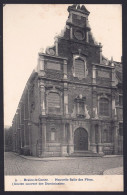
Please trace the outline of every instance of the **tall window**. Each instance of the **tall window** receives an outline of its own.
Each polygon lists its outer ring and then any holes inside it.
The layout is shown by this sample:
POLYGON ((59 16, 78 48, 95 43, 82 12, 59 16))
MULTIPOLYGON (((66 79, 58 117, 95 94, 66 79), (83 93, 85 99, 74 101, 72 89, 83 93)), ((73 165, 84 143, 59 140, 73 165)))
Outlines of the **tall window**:
POLYGON ((119 95, 119 106, 123 106, 123 96, 121 95, 119 95))
POLYGON ((86 97, 83 97, 81 93, 80 95, 76 97, 74 101, 75 101, 76 105, 76 113, 78 117, 85 117, 85 105, 86 97))
POLYGON ((101 98, 99 102, 99 111, 100 115, 105 116, 109 116, 109 103, 108 99, 104 98, 101 98))
POLYGON ((119 123, 119 135, 122 136, 123 136, 123 123, 119 123))
POLYGON ((109 129, 105 129, 103 133, 103 142, 106 143, 110 143, 112 139, 112 135, 109 129))
POLYGON ((84 102, 80 102, 78 106, 78 114, 80 115, 84 115, 84 102))
POLYGON ((60 113, 60 98, 59 94, 52 92, 49 93, 47 99, 48 97, 48 112, 51 113, 57 114, 60 113))
POLYGON ((80 59, 75 59, 75 66, 74 64, 75 69, 74 67, 75 73, 75 77, 84 78, 85 76, 85 67, 84 60, 80 59))
POLYGON ((50 139, 51 141, 55 141, 56 139, 56 129, 52 128, 51 131, 51 135, 50 139))

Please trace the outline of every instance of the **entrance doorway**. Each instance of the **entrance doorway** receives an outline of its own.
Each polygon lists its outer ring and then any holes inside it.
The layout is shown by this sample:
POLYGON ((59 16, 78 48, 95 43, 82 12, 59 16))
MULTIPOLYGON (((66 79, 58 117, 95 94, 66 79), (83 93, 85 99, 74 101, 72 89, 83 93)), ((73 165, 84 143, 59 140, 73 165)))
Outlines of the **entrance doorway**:
POLYGON ((88 135, 87 131, 83 128, 79 128, 75 130, 74 135, 74 150, 83 150, 81 151, 85 150, 88 150, 88 135))

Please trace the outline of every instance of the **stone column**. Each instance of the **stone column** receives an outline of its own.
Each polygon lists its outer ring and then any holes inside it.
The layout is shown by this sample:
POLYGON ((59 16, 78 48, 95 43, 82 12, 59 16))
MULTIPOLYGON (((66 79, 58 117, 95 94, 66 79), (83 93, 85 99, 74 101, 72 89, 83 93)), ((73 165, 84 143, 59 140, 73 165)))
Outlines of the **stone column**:
POLYGON ((91 145, 91 149, 94 153, 98 152, 96 150, 95 135, 95 124, 91 124, 90 137, 91 135, 91 142, 90 147, 91 145))
POLYGON ((25 103, 24 106, 24 146, 26 146, 26 125, 25 122, 26 124, 25 119, 25 115, 26 117, 25 112, 25 103))
POLYGON ((115 97, 116 96, 112 95, 112 118, 116 120, 117 118, 116 108, 115 97))
POLYGON ((63 73, 64 71, 64 79, 67 79, 67 60, 64 60, 64 66, 63 69, 64 67, 63 73))
POLYGON ((41 128, 42 134, 41 132, 42 136, 42 152, 41 157, 45 157, 46 155, 46 123, 45 122, 41 124, 41 128))
POLYGON ((41 115, 45 115, 46 114, 45 111, 45 89, 44 82, 41 81, 39 84, 40 86, 40 105, 41 111, 41 115))
POLYGON ((96 84, 96 68, 93 64, 92 75, 93 84, 96 84))
POLYGON ((14 127, 13 131, 14 135, 13 144, 13 151, 16 152, 16 117, 14 117, 14 127))
POLYGON ((67 116, 68 116, 68 88, 66 87, 68 87, 66 82, 65 84, 64 82, 64 115, 67 116))
POLYGON ((112 71, 112 87, 115 87, 116 85, 115 70, 113 61, 112 63, 111 61, 112 71))
POLYGON ((32 154, 32 146, 31 133, 31 122, 30 109, 30 97, 29 90, 30 92, 29 86, 27 87, 28 93, 27 99, 28 103, 28 120, 27 124, 28 132, 28 141, 29 145, 30 155, 32 154))
POLYGON ((118 154, 118 133, 119 125, 118 124, 114 124, 114 128, 113 126, 114 132, 114 154, 118 154))
POLYGON ((100 49, 99 47, 100 57, 100 65, 102 62, 102 47, 101 43, 99 43, 100 49))
POLYGON ((86 29, 87 27, 86 36, 86 41, 88 44, 89 40, 89 35, 90 27, 88 19, 86 19, 86 29))
POLYGON ((58 38, 55 38, 55 48, 56 56, 58 56, 58 38))
POLYGON ((70 39, 73 39, 73 29, 71 25, 70 30, 70 39))
POLYGON ((41 55, 41 57, 39 57, 38 64, 38 70, 39 76, 45 76, 45 70, 44 63, 44 59, 41 55))
POLYGON ((88 44, 89 40, 89 35, 87 30, 86 32, 86 41, 88 44))
POLYGON ((64 122, 62 132, 62 138, 61 151, 61 156, 67 156, 67 150, 66 137, 66 126, 64 122))
POLYGON ((16 143, 15 141, 16 145, 16 153, 18 149, 17 150, 18 146, 18 129, 17 131, 18 127, 17 123, 18 125, 17 118, 17 114, 16 112, 15 119, 15 124, 16 136, 16 143))
POLYGON ((98 136, 99 134, 98 143, 98 152, 99 154, 103 154, 103 150, 102 137, 101 125, 98 125, 98 136))
POLYGON ((21 143, 20 130, 20 109, 18 107, 17 113, 18 111, 17 116, 17 144, 18 148, 16 149, 18 149, 18 153, 20 153, 21 143))
POLYGON ((70 122, 69 131, 69 154, 73 153, 74 151, 73 137, 73 126, 70 122))
POLYGON ((98 119, 98 103, 97 96, 96 87, 93 87, 92 98, 92 105, 93 103, 92 108, 93 106, 92 118, 97 119, 98 119))
POLYGON ((20 120, 19 118, 20 126, 20 148, 22 148, 22 127, 21 114, 21 105, 19 111, 19 116, 20 120))

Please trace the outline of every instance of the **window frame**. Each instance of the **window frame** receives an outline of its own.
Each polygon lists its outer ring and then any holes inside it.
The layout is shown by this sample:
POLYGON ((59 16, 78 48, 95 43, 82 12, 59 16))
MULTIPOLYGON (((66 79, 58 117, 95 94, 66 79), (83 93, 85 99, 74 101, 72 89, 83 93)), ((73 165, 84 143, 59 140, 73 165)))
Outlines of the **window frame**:
POLYGON ((119 106, 122 107, 123 107, 123 94, 119 94, 119 106), (120 103, 120 97, 122 101, 120 103))
MULTIPOLYGON (((108 98, 106 97, 100 97, 99 100, 99 115, 105 117, 110 117, 110 103, 108 98), (106 113, 103 107, 103 111, 102 112, 101 102, 102 104, 101 100, 104 99, 108 102, 106 103, 108 103, 106 107, 107 107, 107 114, 104 113, 106 113)), ((104 103, 103 106, 104 108, 104 103)))
POLYGON ((73 58, 73 68, 72 73, 73 71, 73 76, 78 78, 81 79, 86 78, 87 74, 87 69, 86 62, 86 58, 84 57, 79 56, 81 55, 74 55, 73 58), (75 69, 76 64, 76 60, 80 60, 84 62, 84 76, 77 76, 75 71, 76 67, 75 69))
POLYGON ((110 134, 110 129, 104 129, 103 132, 103 143, 111 143, 112 141, 112 134, 110 134), (106 131, 106 135, 105 133, 106 131))
POLYGON ((58 92, 54 91, 49 91, 49 94, 48 92, 46 99, 47 99, 46 103, 47 101, 47 110, 48 114, 52 114, 59 115, 61 114, 61 96, 58 92), (58 95, 59 97, 59 106, 59 111, 56 111, 56 108, 58 108, 58 107, 53 107, 49 107, 49 103, 48 96, 52 93, 54 93, 58 95), (49 111, 50 108, 52 108, 54 111, 49 111))
POLYGON ((123 123, 121 121, 119 124, 119 136, 123 136, 123 123))

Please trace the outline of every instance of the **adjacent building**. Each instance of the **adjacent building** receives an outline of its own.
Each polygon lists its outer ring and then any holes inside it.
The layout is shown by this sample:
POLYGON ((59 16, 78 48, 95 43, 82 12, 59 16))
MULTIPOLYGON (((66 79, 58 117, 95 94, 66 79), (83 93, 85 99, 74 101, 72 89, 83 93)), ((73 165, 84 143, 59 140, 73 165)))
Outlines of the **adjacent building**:
POLYGON ((122 63, 113 61, 113 59, 109 60, 103 56, 101 43, 98 44, 95 40, 92 34, 88 19, 90 13, 84 5, 75 4, 68 7, 69 16, 68 17, 65 28, 60 35, 55 38, 55 42, 53 47, 48 47, 45 53, 39 53, 37 69, 33 71, 26 85, 21 98, 15 115, 13 119, 12 127, 13 131, 13 151, 27 155, 42 157, 57 156, 69 156, 78 153, 82 154, 87 153, 104 155, 107 154, 122 154, 123 149, 123 125, 122 84, 122 63))

